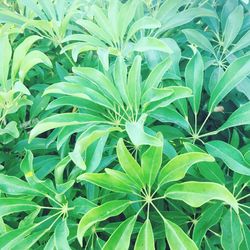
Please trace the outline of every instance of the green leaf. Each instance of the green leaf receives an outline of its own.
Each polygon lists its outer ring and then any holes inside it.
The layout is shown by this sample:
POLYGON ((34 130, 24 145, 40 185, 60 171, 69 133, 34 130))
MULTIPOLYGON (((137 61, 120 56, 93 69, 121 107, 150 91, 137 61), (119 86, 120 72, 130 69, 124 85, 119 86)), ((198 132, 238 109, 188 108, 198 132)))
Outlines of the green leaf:
POLYGON ((160 168, 161 166, 162 160, 163 142, 163 138, 162 134, 158 134, 157 137, 162 141, 162 145, 158 147, 156 146, 152 146, 144 153, 143 154, 141 160, 142 171, 143 177, 145 184, 151 187, 154 183, 157 176, 160 168))
POLYGON ((34 50, 25 55, 25 56, 22 60, 21 65, 20 63, 19 75, 20 81, 22 81, 23 82, 25 77, 29 70, 35 66, 36 65, 41 63, 44 64, 49 67, 52 68, 52 64, 49 58, 45 54, 40 51, 36 50, 34 50))
POLYGON ((250 250, 250 230, 246 224, 243 224, 242 227, 243 240, 241 245, 240 246, 240 250, 250 250))
POLYGON ((166 72, 170 67, 172 64, 171 60, 168 58, 158 64, 154 67, 145 81, 143 85, 144 94, 152 88, 157 88, 159 85, 163 77, 166 72))
POLYGON ((20 212, 28 211, 36 209, 40 207, 35 203, 31 201, 23 199, 17 198, 0 198, 0 215, 1 217, 9 214, 20 212))
POLYGON ((20 228, 13 230, 12 230, 6 233, 1 235, 0 238, 0 249, 3 250, 7 250, 12 249, 17 246, 20 242, 21 239, 26 236, 30 234, 30 233, 33 229, 33 227, 27 226, 25 227, 20 228))
POLYGON ((2 191, 4 193, 12 195, 41 195, 40 192, 35 189, 34 189, 28 185, 28 183, 18 178, 13 176, 9 176, 2 174, 0 174, 0 191, 2 191))
POLYGON ((220 204, 216 203, 206 208, 202 213, 200 217, 194 227, 193 233, 193 237, 192 238, 199 248, 201 243, 201 242, 206 233, 211 227, 219 222, 221 218, 221 216, 223 212, 223 208, 222 204, 220 204))
POLYGON ((116 60, 113 73, 114 78, 114 82, 124 102, 128 105, 129 101, 128 102, 127 89, 127 67, 124 61, 123 57, 119 56, 116 60))
POLYGON ((228 50, 227 49, 232 43, 238 34, 240 30, 243 23, 244 15, 244 10, 242 6, 240 5, 238 5, 230 14, 227 19, 223 33, 223 43, 224 51, 228 50))
POLYGON ((140 229, 140 230, 137 237, 135 244, 134 250, 155 250, 154 237, 153 231, 151 223, 149 219, 146 219, 146 220, 140 229))
POLYGON ((247 102, 247 103, 241 106, 235 111, 233 112, 227 120, 217 131, 222 131, 229 128, 243 125, 247 125, 250 124, 250 102, 247 102))
POLYGON ((243 49, 249 46, 250 35, 250 31, 247 31, 245 35, 243 36, 242 37, 234 46, 231 50, 230 53, 234 53, 243 49))
POLYGON ((7 82, 9 70, 9 66, 12 54, 12 49, 7 35, 1 35, 0 38, 0 53, 2 56, 1 60, 0 61, 0 84, 3 88, 3 89, 7 90, 7 82))
POLYGON ((222 232, 221 239, 221 243, 223 247, 223 249, 227 249, 238 250, 241 243, 243 239, 241 228, 241 223, 239 217, 239 215, 235 213, 232 209, 229 209, 226 214, 222 217, 221 224, 220 222, 222 232))
POLYGON ((12 82, 16 76, 17 73, 19 69, 23 59, 27 53, 28 51, 34 43, 40 39, 42 37, 35 35, 27 37, 20 45, 18 45, 14 52, 13 57, 13 61, 11 74, 12 82))
POLYGON ((188 63, 185 69, 185 78, 186 86, 188 87, 192 90, 193 94, 193 95, 190 99, 190 103, 194 113, 197 114, 199 111, 200 106, 202 89, 203 85, 203 78, 204 66, 202 57, 198 50, 196 51, 195 51, 193 56, 189 62, 188 63))
POLYGON ((145 16, 141 18, 133 23, 129 29, 127 35, 126 39, 127 41, 135 35, 135 33, 143 29, 155 29, 160 27, 161 25, 160 21, 157 20, 157 19, 147 16, 145 16))
POLYGON ((136 112, 137 111, 139 110, 140 101, 141 97, 141 58, 140 56, 136 56, 130 69, 128 76, 127 90, 127 94, 129 101, 129 102, 136 112))
POLYGON ((106 76, 101 72, 93 68, 87 67, 74 67, 75 68, 72 68, 73 73, 74 73, 85 78, 86 78, 94 83, 100 90, 101 91, 106 94, 106 96, 115 101, 119 104, 122 105, 122 101, 119 94, 118 90, 115 87, 112 81, 106 76))
POLYGON ((109 249, 118 250, 128 250, 129 248, 131 235, 133 231, 134 226, 137 216, 133 216, 123 221, 119 226, 112 234, 108 240, 105 244, 102 249, 105 250, 111 250, 109 249))
POLYGON ((214 88, 210 97, 208 108, 209 112, 211 113, 218 104, 228 93, 240 83, 240 81, 247 77, 250 73, 250 56, 249 55, 245 56, 244 56, 237 59, 232 63, 230 65, 225 72, 220 80, 214 88))
POLYGON ((142 114, 142 115, 137 122, 126 122, 125 127, 129 137, 132 142, 135 146, 136 147, 140 147, 138 146, 144 145, 161 146, 161 142, 158 138, 148 134, 144 131, 144 124, 147 116, 146 114, 142 114))
POLYGON ((127 174, 130 179, 136 183, 142 188, 144 185, 143 181, 143 177, 142 170, 140 166, 130 153, 126 147, 123 141, 123 139, 119 139, 117 146, 117 156, 120 164, 123 169, 127 174))
POLYGON ((41 121, 32 129, 30 133, 29 142, 35 138, 38 135, 47 131, 51 129, 68 126, 73 125, 82 125, 90 123, 94 124, 95 123, 101 123, 106 120, 99 117, 87 114, 71 113, 66 113, 62 114, 58 114, 48 117, 41 121))
POLYGON ((77 177, 78 181, 87 181, 96 185, 114 192, 118 192, 133 193, 133 186, 135 186, 131 180, 127 177, 127 175, 119 171, 114 170, 110 169, 106 169, 106 173, 86 173, 77 177))
POLYGON ((106 203, 90 210, 83 216, 78 225, 77 232, 77 238, 81 246, 82 246, 82 239, 88 229, 98 222, 105 220, 110 217, 118 215, 124 211, 130 204, 130 201, 124 200, 117 200, 113 201, 107 202, 106 203))
POLYGON ((136 43, 134 47, 134 51, 141 52, 149 51, 150 50, 154 50, 164 52, 169 54, 173 53, 172 49, 164 42, 159 39, 158 39, 154 37, 143 37, 136 43))
POLYGON ((197 30, 193 29, 185 29, 181 31, 185 34, 185 35, 190 44, 194 44, 196 45, 202 49, 207 51, 213 54, 215 53, 213 47, 210 42, 207 38, 207 37, 197 30))
POLYGON ((190 167, 195 164, 201 162, 213 162, 214 158, 211 156, 205 153, 197 152, 192 152, 188 153, 185 153, 177 156, 170 160, 161 170, 159 174, 158 181, 159 185, 162 185, 166 183, 179 180, 183 178, 190 167))
POLYGON ((179 226, 172 222, 166 219, 164 221, 166 238, 170 247, 171 250, 181 249, 184 250, 198 250, 197 246, 195 244, 192 240, 179 226))
POLYGON ((165 197, 177 200, 181 200, 191 206, 195 207, 199 207, 211 200, 219 200, 223 201, 232 207, 237 214, 239 209, 237 201, 233 195, 223 186, 219 184, 215 183, 207 182, 200 182, 190 181, 179 184, 175 184, 168 188, 165 193, 165 197))
POLYGON ((222 141, 211 141, 205 144, 206 148, 209 153, 215 157, 220 159, 232 170, 240 174, 250 176, 250 166, 249 166, 241 152, 235 148, 233 146, 222 141))
POLYGON ((62 219, 57 225, 55 229, 54 237, 54 241, 55 247, 57 250, 71 250, 67 239, 69 235, 69 230, 67 225, 67 221, 66 219, 62 219))

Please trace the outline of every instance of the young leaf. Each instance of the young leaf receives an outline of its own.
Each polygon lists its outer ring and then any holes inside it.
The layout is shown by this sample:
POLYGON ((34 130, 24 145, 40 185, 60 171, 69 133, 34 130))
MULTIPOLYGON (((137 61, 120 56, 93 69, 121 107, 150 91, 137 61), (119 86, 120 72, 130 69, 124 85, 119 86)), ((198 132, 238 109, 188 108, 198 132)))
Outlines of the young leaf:
POLYGON ((198 250, 198 248, 195 244, 192 239, 188 237, 188 236, 179 226, 172 222, 166 219, 164 220, 165 230, 165 235, 171 250, 179 249, 186 250, 198 250))
POLYGON ((213 112, 214 109, 221 100, 234 88, 240 83, 240 81, 247 77, 250 73, 250 56, 246 55, 235 60, 227 69, 220 80, 214 88, 210 97, 208 108, 209 112, 213 112))
POLYGON ((200 207, 205 203, 211 200, 219 200, 223 201, 232 207, 238 215, 239 208, 238 207, 238 203, 234 196, 223 186, 219 184, 215 183, 205 182, 201 182, 189 181, 191 182, 186 182, 179 184, 175 184, 168 188, 165 193, 165 197, 177 200, 181 200, 193 207, 200 207))
POLYGON ((112 249, 117 250, 128 250, 129 248, 131 235, 133 231, 134 226, 137 216, 132 216, 124 221, 124 222, 120 224, 118 228, 114 231, 108 240, 105 244, 102 249, 104 250, 108 250, 112 249))
POLYGON ((124 200, 114 200, 116 201, 111 201, 92 209, 85 214, 80 221, 78 225, 77 234, 77 238, 81 246, 82 246, 82 239, 84 236, 87 230, 95 224, 100 221, 106 220, 107 218, 118 215, 124 211, 130 204, 130 201, 124 200))
POLYGON ((201 162, 213 162, 214 158, 211 156, 205 153, 197 152, 189 152, 191 153, 187 153, 179 155, 170 160, 161 170, 159 174, 158 181, 158 185, 162 185, 166 183, 179 180, 183 178, 190 167, 195 164, 201 162))
POLYGON ((135 244, 134 250, 155 250, 154 237, 153 231, 151 223, 149 219, 146 219, 146 220, 142 226, 137 237, 135 244))
POLYGON ((201 96, 203 84, 203 75, 204 67, 203 60, 198 50, 197 50, 191 59, 188 63, 185 70, 185 78, 186 86, 188 87, 192 90, 193 94, 193 95, 190 99, 190 103, 194 113, 197 114, 199 111, 200 104, 201 100, 201 96))
POLYGON ((238 150, 231 145, 226 143, 222 141, 211 141, 205 144, 206 148, 209 153, 210 154, 220 159, 225 162, 226 165, 232 170, 240 174, 250 176, 250 167, 239 150, 238 150))
POLYGON ((223 247, 223 249, 230 249, 235 250, 239 249, 239 247, 243 239, 241 228, 241 221, 240 223, 239 215, 235 213, 232 209, 229 209, 226 214, 222 217, 221 224, 222 234, 221 239, 221 243, 223 247))

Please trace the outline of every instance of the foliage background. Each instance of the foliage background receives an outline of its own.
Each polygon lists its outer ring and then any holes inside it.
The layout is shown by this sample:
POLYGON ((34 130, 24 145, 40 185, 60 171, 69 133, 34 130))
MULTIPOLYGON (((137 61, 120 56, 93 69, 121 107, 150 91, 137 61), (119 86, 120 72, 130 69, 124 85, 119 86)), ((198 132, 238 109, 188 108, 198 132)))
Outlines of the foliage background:
POLYGON ((250 148, 249 138, 250 110, 250 52, 250 4, 248 0, 131 0, 127 1, 111 0, 82 1, 74 0, 1 0, 0 5, 0 225, 0 249, 160 249, 206 249, 245 250, 250 249, 250 208, 249 204, 250 148))

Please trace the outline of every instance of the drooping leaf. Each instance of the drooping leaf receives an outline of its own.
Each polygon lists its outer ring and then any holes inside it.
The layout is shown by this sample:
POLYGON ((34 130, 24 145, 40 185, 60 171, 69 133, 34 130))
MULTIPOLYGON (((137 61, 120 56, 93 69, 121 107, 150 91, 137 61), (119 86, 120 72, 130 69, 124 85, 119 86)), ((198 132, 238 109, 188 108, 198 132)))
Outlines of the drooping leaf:
POLYGON ((239 249, 239 247, 243 239, 242 233, 241 230, 241 224, 238 215, 231 209, 229 209, 226 214, 222 217, 221 224, 222 234, 221 239, 221 243, 223 247, 223 249, 230 249, 234 250, 239 249))
POLYGON ((219 200, 223 201, 229 205, 234 209, 237 214, 239 209, 238 207, 238 203, 234 196, 223 186, 219 184, 215 183, 207 182, 200 182, 190 181, 179 184, 175 184, 168 188, 165 194, 166 197, 177 200, 181 200, 193 207, 200 207, 205 203, 211 200, 219 200))
POLYGON ((158 185, 162 185, 166 183, 179 180, 183 178, 190 167, 195 164, 201 162, 213 162, 214 160, 215 159, 211 156, 205 153, 197 152, 189 152, 191 153, 187 153, 179 155, 175 157, 166 164, 161 170, 159 174, 158 181, 158 185))
POLYGON ((214 88, 211 94, 209 102, 208 107, 209 112, 213 112, 214 109, 231 90, 237 86, 240 82, 242 80, 250 74, 250 56, 246 55, 237 59, 232 63, 230 65, 225 72, 220 80, 214 88))
POLYGON ((146 220, 140 229, 136 240, 134 249, 137 250, 155 250, 154 237, 153 231, 151 223, 149 219, 146 219, 146 220))
POLYGON ((188 250, 198 250, 197 246, 195 244, 191 238, 177 225, 174 223, 166 219, 164 220, 165 230, 165 235, 171 250, 179 249, 188 250))
POLYGON ((222 141, 211 141, 207 143, 206 144, 206 148, 209 153, 215 157, 219 158, 220 159, 225 162, 226 165, 232 170, 240 174, 249 176, 250 174, 250 167, 249 165, 244 158, 244 157, 240 151, 235 148, 231 145, 222 141))
POLYGON ((131 235, 133 231, 134 226, 137 216, 133 216, 123 221, 119 226, 112 234, 103 247, 103 250, 107 250, 111 249, 118 250, 128 250, 129 248, 131 235))
POLYGON ((124 211, 129 205, 131 201, 123 200, 114 200, 116 201, 111 201, 92 209, 85 214, 80 221, 78 225, 77 234, 77 238, 81 246, 82 246, 82 239, 88 229, 92 227, 95 224, 100 221, 102 221, 110 217, 118 215, 124 211))

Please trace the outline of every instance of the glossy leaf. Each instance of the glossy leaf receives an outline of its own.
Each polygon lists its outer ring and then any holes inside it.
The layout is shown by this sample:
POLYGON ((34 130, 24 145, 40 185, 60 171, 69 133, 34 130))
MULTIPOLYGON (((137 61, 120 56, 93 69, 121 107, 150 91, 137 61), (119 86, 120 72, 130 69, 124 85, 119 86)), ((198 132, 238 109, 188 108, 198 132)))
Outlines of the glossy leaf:
POLYGON ((238 212, 238 205, 237 201, 233 195, 223 186, 219 184, 207 182, 199 182, 191 181, 189 182, 185 182, 181 184, 175 184, 168 188, 165 194, 166 197, 169 198, 177 200, 181 200, 185 202, 191 206, 196 207, 202 206, 202 205, 211 200, 219 200, 223 201, 229 205, 234 209, 237 214, 238 212))

